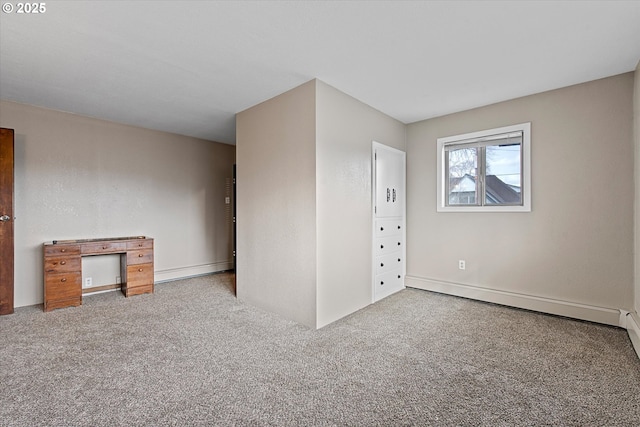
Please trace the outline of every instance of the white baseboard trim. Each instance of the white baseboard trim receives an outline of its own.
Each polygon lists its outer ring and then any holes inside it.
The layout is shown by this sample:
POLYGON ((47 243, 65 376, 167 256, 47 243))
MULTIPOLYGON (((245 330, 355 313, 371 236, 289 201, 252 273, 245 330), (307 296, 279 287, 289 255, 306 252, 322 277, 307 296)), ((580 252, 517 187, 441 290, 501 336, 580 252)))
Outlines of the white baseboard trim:
POLYGON ((628 313, 626 317, 626 328, 636 354, 640 357, 640 319, 637 313, 628 313))
POLYGON ((406 276, 405 285, 409 287, 432 291, 477 300, 562 316, 625 328, 624 322, 621 310, 588 305, 560 300, 490 289, 411 276, 406 276))
POLYGON ((233 261, 224 261, 222 262, 212 263, 186 267, 182 267, 162 270, 158 270, 154 272, 154 283, 159 283, 192 277, 204 275, 227 270, 233 269, 233 261))

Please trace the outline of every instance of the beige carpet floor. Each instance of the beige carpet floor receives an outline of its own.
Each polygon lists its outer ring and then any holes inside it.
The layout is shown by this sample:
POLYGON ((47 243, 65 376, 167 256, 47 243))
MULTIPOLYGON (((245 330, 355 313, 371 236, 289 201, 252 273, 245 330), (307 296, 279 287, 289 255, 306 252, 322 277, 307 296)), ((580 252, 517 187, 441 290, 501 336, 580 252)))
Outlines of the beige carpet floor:
POLYGON ((316 332, 236 300, 231 291, 231 274, 218 274, 156 285, 156 294, 125 298, 118 292, 88 296, 82 306, 43 313, 40 306, 20 308, 12 315, 0 317, 0 426, 397 426, 640 426, 640 363, 624 330, 412 289, 405 290, 316 332))

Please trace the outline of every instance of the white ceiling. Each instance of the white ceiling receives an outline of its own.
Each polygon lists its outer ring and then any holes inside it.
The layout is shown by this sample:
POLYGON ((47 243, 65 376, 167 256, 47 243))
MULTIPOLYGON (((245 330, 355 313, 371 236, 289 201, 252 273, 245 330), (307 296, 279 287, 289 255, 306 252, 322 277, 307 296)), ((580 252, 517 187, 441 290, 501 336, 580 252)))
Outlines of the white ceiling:
POLYGON ((640 61, 640 1, 568 2, 535 1, 431 2, 371 1, 367 2, 281 1, 236 2, 222 1, 47 1, 44 14, 0 13, 0 98, 128 124, 234 144, 236 113, 308 81, 316 78, 403 122, 407 123, 630 71, 640 61))

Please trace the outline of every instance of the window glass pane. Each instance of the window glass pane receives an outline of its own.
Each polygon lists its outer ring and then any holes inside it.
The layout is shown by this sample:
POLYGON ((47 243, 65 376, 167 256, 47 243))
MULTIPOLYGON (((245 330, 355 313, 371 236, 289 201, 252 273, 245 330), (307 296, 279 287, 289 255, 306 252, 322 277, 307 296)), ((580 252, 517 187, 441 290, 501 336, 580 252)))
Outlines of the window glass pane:
POLYGON ((437 212, 531 212, 531 206, 531 123, 522 123, 503 127, 437 138, 437 154, 439 160, 437 164, 437 212))
POLYGON ((478 201, 477 168, 478 164, 478 147, 472 148, 463 148, 450 150, 447 152, 448 158, 448 178, 449 182, 448 193, 448 201, 449 205, 476 205, 478 201))
POLYGON ((521 190, 522 186, 521 175, 521 138, 517 143, 511 142, 506 144, 487 146, 485 153, 485 204, 490 205, 518 205, 522 204, 522 195, 521 190))

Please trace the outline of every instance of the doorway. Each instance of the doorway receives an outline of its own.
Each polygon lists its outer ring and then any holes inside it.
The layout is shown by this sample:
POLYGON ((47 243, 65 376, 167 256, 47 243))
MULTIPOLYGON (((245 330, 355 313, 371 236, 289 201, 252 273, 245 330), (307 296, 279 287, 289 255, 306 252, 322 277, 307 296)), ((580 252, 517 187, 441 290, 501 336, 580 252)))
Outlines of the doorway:
POLYGON ((10 129, 0 128, 0 315, 13 314, 14 308, 14 206, 14 130, 10 129))
POLYGON ((237 261, 236 246, 237 242, 236 209, 236 164, 234 164, 232 171, 232 246, 233 268, 233 293, 237 298, 237 283, 236 279, 237 275, 237 261))

